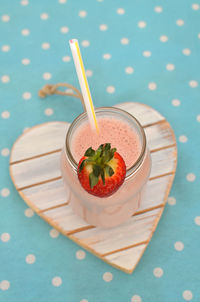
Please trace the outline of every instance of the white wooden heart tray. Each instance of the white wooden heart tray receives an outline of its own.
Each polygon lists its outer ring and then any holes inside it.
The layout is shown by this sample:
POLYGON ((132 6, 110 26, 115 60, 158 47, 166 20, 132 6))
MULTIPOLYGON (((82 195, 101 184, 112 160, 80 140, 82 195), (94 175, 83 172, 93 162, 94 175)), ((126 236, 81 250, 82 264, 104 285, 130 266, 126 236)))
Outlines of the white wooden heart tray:
POLYGON ((152 168, 150 178, 148 182, 139 208, 135 215, 131 217, 128 221, 120 226, 110 229, 104 229, 93 227, 74 214, 68 204, 68 193, 64 189, 60 169, 60 156, 61 150, 64 144, 66 134, 69 124, 65 122, 50 122, 33 127, 20 136, 14 144, 11 152, 10 163, 10 174, 16 189, 24 200, 38 215, 64 235, 111 265, 127 273, 132 273, 143 254, 157 226, 164 209, 173 181, 176 169, 177 155, 177 150, 175 137, 172 129, 170 125, 162 115, 147 105, 136 103, 123 103, 116 106, 127 111, 135 116, 141 123, 145 131, 149 148, 152 156, 152 168))

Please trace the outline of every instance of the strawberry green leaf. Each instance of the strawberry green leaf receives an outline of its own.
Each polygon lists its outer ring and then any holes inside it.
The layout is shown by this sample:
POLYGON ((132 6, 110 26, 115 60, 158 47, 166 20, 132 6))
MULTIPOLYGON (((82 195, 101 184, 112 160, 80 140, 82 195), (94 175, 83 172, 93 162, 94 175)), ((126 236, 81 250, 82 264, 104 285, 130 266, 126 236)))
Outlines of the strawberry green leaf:
POLYGON ((111 153, 110 155, 110 151, 106 153, 103 157, 103 162, 105 163, 109 162, 112 158, 113 157, 111 153))
POLYGON ((111 149, 111 144, 110 143, 106 143, 104 147, 105 149, 105 151, 107 151, 111 149))
POLYGON ((115 153, 117 149, 116 148, 112 148, 110 151, 111 160, 113 158, 114 154, 115 153))
POLYGON ((95 152, 92 148, 93 147, 91 147, 87 149, 84 155, 85 156, 89 157, 94 156, 95 152))
POLYGON ((105 158, 105 163, 109 162, 113 157, 113 153, 112 150, 109 150, 106 155, 105 158))
POLYGON ((101 149, 97 149, 96 153, 95 151, 94 159, 97 160, 101 157, 102 151, 101 149))
POLYGON ((102 150, 104 146, 104 144, 102 144, 98 147, 97 151, 98 150, 102 151, 102 150))
POLYGON ((114 170, 108 165, 106 165, 105 168, 106 173, 111 177, 114 173, 114 170))
POLYGON ((79 167, 79 172, 81 172, 85 164, 86 160, 85 158, 81 163, 79 167))
POLYGON ((93 167, 93 174, 97 177, 99 177, 101 169, 102 168, 98 165, 94 164, 93 167))
POLYGON ((89 176, 89 181, 91 189, 93 189, 94 186, 98 183, 99 179, 99 178, 95 176, 93 172, 91 172, 89 176))
POLYGON ((101 176, 104 186, 105 184, 105 174, 104 169, 101 169, 100 174, 101 172, 101 176))

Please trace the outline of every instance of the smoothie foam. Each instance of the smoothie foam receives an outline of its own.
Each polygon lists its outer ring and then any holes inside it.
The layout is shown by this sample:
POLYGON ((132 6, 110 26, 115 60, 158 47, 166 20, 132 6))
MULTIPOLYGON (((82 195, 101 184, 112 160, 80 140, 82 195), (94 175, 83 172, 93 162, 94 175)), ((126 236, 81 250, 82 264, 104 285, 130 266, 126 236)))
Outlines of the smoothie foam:
POLYGON ((93 130, 90 127, 89 123, 84 123, 79 129, 75 130, 71 143, 71 149, 74 159, 78 162, 88 148, 91 147, 95 150, 101 144, 107 143, 111 143, 112 148, 116 147, 118 152, 124 159, 127 168, 131 167, 135 163, 139 156, 141 151, 141 144, 139 136, 135 129, 134 129, 126 122, 122 120, 110 117, 102 117, 98 119, 99 130, 99 135, 93 130))

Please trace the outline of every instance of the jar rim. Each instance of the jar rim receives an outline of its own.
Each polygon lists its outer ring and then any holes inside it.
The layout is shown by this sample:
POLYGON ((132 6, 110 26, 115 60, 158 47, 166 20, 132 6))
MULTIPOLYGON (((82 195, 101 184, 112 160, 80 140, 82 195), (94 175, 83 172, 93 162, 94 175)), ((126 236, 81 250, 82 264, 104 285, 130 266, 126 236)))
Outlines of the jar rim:
MULTIPOLYGON (((146 136, 143 128, 139 121, 131 114, 128 112, 120 108, 114 107, 99 107, 94 109, 96 114, 106 112, 116 113, 119 115, 127 116, 130 120, 132 120, 134 124, 136 124, 140 132, 141 136, 141 151, 139 156, 135 162, 134 161, 133 165, 126 170, 126 179, 130 177, 132 174, 136 172, 141 165, 143 161, 146 149, 146 136)), ((67 156, 69 160, 71 166, 77 173, 78 164, 75 160, 71 152, 69 139, 73 129, 80 121, 85 119, 86 117, 87 119, 87 114, 88 113, 84 112, 77 116, 74 120, 69 127, 66 135, 65 142, 64 150, 65 152, 65 156, 67 156)))

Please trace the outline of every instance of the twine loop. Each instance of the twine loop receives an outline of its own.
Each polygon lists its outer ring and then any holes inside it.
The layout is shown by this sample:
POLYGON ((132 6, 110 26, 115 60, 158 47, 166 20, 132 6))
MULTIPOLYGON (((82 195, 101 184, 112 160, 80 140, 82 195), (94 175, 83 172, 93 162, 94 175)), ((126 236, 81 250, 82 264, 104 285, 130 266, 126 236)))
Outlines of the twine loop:
POLYGON ((44 98, 49 95, 55 95, 53 94, 68 96, 72 96, 80 99, 85 110, 85 106, 81 92, 76 88, 70 84, 66 83, 58 83, 56 84, 46 84, 43 88, 39 90, 38 94, 40 98, 44 98), (58 87, 66 87, 69 89, 65 91, 63 91, 59 90, 58 87))

